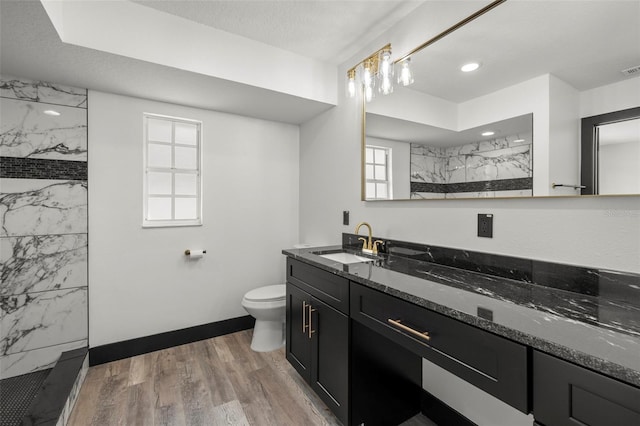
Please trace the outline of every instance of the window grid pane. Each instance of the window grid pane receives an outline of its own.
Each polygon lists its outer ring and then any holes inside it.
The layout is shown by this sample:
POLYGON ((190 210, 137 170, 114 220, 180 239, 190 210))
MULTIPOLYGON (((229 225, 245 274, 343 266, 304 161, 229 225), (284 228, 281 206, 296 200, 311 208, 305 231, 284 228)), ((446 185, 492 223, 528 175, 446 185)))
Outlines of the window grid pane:
POLYGON ((145 150, 145 201, 144 224, 156 226, 171 226, 173 221, 177 224, 197 225, 201 224, 200 212, 201 204, 200 144, 201 126, 200 122, 189 122, 179 119, 145 114, 146 127, 145 150))
POLYGON ((389 157, 391 149, 378 147, 367 146, 365 150, 365 176, 366 180, 365 191, 365 199, 390 199, 390 194, 389 190, 391 183, 391 175, 389 172, 389 157))

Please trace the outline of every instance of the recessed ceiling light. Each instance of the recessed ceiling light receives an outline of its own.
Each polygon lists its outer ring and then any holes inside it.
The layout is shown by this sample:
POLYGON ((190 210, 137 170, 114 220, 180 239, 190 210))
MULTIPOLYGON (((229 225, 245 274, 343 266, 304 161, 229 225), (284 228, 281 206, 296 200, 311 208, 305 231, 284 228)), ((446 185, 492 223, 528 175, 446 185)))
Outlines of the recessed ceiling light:
POLYGON ((512 142, 516 143, 525 142, 525 139, 523 139, 519 138, 521 139, 516 139, 512 142))
POLYGON ((44 114, 52 116, 59 116, 62 114, 54 110, 46 110, 45 109, 44 114))
POLYGON ((480 64, 475 62, 471 62, 473 63, 468 63, 464 65, 459 69, 464 72, 471 72, 477 70, 480 66, 480 64))
POLYGON ((481 134, 483 136, 491 136, 495 134, 495 132, 491 131, 486 131, 481 134))

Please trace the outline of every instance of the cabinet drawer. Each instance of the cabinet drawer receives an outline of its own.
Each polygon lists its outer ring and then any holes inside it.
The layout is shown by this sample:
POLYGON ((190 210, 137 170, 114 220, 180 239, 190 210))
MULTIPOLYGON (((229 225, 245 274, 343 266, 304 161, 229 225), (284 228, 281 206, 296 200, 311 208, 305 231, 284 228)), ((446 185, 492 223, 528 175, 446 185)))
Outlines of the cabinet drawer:
POLYGON ((352 318, 462 378, 525 413, 529 412, 528 385, 529 381, 527 369, 528 352, 527 347, 416 305, 355 283, 351 283, 351 314, 352 318))
POLYGON ((343 313, 348 314, 349 310, 349 282, 347 279, 291 258, 287 258, 287 281, 293 284, 343 313))
POLYGON ((640 425, 640 389, 538 351, 533 351, 533 411, 536 421, 548 426, 580 425, 595 426, 628 425, 640 425))

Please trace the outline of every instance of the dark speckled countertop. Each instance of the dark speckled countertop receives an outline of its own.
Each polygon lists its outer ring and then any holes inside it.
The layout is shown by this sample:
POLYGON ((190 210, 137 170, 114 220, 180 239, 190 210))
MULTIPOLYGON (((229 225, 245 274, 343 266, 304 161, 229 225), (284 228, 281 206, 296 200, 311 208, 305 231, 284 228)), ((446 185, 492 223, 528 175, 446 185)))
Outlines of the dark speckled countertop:
POLYGON ((350 244, 349 233, 341 246, 283 250, 283 254, 344 277, 361 284, 502 336, 634 385, 640 387, 640 275, 540 262, 530 277, 521 274, 525 268, 499 268, 501 259, 506 264, 512 261, 527 262, 520 259, 426 246, 405 246, 395 241, 386 241, 387 253, 381 254, 375 262, 344 264, 323 258, 314 253, 340 250, 344 248, 353 253, 362 254, 350 244), (430 262, 419 256, 407 256, 408 253, 438 252, 450 250, 448 260, 463 252, 467 263, 464 268, 430 262), (478 307, 492 310, 492 321, 478 316, 478 307), (541 271, 555 271, 548 280, 549 274, 541 271), (482 255, 474 260, 474 255, 482 255))

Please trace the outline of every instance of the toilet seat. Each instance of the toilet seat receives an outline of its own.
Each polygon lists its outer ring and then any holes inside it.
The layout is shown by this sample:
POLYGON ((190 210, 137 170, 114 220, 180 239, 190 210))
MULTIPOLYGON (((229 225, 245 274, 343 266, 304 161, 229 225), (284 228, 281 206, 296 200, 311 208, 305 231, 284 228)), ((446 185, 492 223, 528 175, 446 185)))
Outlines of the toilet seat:
POLYGON ((282 284, 278 285, 274 285, 257 288, 246 293, 244 297, 245 300, 251 302, 272 302, 281 301, 286 299, 286 286, 282 284))

